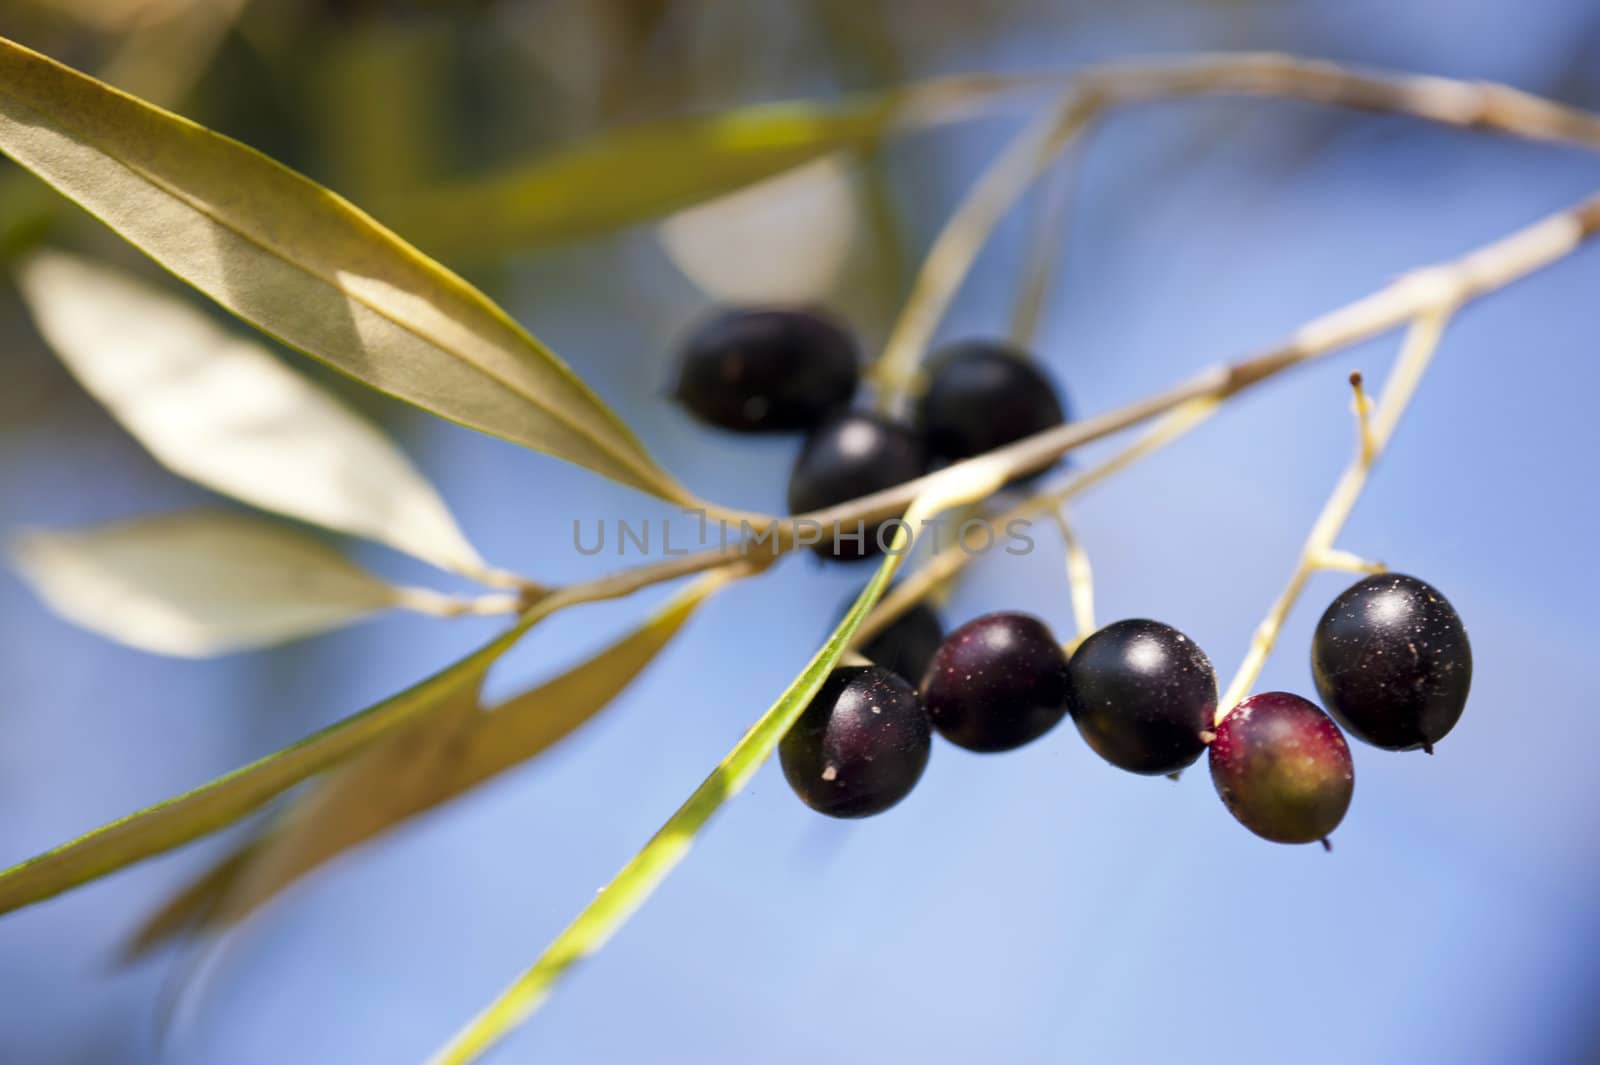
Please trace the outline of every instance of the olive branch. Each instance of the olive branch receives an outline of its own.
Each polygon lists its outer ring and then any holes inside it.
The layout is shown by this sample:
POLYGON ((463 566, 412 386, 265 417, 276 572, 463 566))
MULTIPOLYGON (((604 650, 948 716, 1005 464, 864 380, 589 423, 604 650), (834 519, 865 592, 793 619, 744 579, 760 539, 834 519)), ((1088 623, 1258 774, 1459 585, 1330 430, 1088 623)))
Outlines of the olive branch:
MULTIPOLYGON (((909 548, 919 523, 953 506, 984 503, 1002 485, 1091 442, 1150 423, 1119 453, 1013 505, 1002 518, 1059 515, 1067 501, 1182 436, 1247 389, 1369 338, 1406 328, 1406 345, 1374 412, 1357 387, 1360 444, 1220 705, 1219 716, 1250 690, 1307 578, 1316 568, 1368 566, 1334 544, 1455 312, 1571 254, 1600 229, 1600 193, 1449 262, 1422 268, 1307 323, 1275 346, 1126 405, 1042 432, 933 474, 810 513, 767 518, 701 500, 678 483, 567 365, 478 290, 348 202, 257 152, 0 38, 0 150, 241 320, 362 383, 447 419, 557 457, 712 518, 761 524, 762 543, 662 559, 565 586, 506 572, 481 559, 434 490, 380 432, 241 337, 141 284, 52 251, 24 260, 18 278, 41 331, 80 379, 157 458, 181 475, 261 510, 385 544, 485 586, 475 597, 387 585, 320 541, 253 516, 216 513, 139 521, 80 533, 32 533, 15 549, 19 565, 57 611, 115 638, 166 653, 200 655, 309 635, 395 607, 441 617, 501 613, 515 622, 483 647, 396 695, 255 763, 0 872, 0 913, 21 908, 223 828, 313 776, 319 785, 155 917, 138 939, 146 947, 194 922, 235 922, 321 862, 538 754, 602 709, 667 643, 698 605, 730 581, 754 576, 803 544, 804 527, 902 518, 898 548, 909 548), (706 575, 619 642, 547 684, 486 710, 478 690, 494 660, 554 613, 697 574, 706 575), (129 385, 182 370, 192 385, 155 405, 129 385), (215 590, 239 586, 246 559, 259 580, 250 617, 215 590), (416 768, 405 790, 374 803, 379 785, 416 768), (111 366, 104 353, 114 335, 134 368, 111 366), (365 496, 348 485, 382 481, 365 496)), ((1041 113, 987 169, 935 239, 871 376, 882 409, 901 408, 918 388, 918 364, 994 226, 1090 130, 1123 106, 1204 94, 1290 97, 1597 150, 1600 118, 1505 86, 1363 72, 1281 55, 1219 55, 1176 61, 1103 65, 1051 75, 950 77, 835 104, 777 105, 629 129, 384 211, 422 247, 441 247, 474 217, 496 217, 491 239, 519 249, 636 223, 752 184, 815 159, 1043 96, 1041 113), (595 189, 582 208, 552 213, 544 201, 573 186, 595 189), (671 157, 680 143, 695 144, 693 159, 671 157)), ((904 552, 893 550, 812 661, 660 831, 516 982, 435 1056, 435 1063, 470 1061, 530 1014, 573 962, 596 951, 668 873, 717 809, 750 779, 841 657, 958 575, 972 555, 947 547, 889 589, 904 552)), ((1013 319, 1016 336, 1034 331, 1067 209, 1064 190, 1051 208, 1013 319)), ((1068 532, 1069 572, 1080 629, 1093 619, 1088 559, 1068 532)))

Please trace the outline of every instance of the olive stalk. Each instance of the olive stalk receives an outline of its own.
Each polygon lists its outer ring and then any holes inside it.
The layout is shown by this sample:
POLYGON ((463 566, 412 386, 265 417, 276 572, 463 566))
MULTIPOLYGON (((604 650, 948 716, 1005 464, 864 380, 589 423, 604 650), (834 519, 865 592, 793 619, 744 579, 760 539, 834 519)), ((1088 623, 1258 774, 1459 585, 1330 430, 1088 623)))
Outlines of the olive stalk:
POLYGON ((1344 568, 1348 556, 1333 546, 1364 490, 1377 459, 1382 455, 1437 349, 1454 308, 1447 303, 1420 314, 1412 324, 1374 414, 1370 418, 1359 374, 1352 375, 1358 430, 1357 453, 1343 473, 1314 524, 1288 582, 1257 629, 1242 664, 1219 701, 1215 719, 1218 724, 1250 693, 1277 641, 1283 625, 1312 574, 1323 568, 1344 568))
MULTIPOLYGON (((1072 450, 1162 415, 1173 415, 1155 440, 1107 468, 1088 472, 1101 479, 1189 428, 1185 422, 1207 416, 1212 408, 1265 380, 1443 310, 1454 309, 1515 282, 1566 257, 1600 231, 1599 193, 1449 262, 1417 270, 1303 325, 1284 341, 1251 358, 1210 369, 1181 384, 1113 410, 1045 430, 965 462, 996 461, 1007 480, 1043 469, 1072 450)), ((719 547, 627 568, 585 583, 549 589, 529 598, 527 606, 555 599, 563 606, 624 596, 648 586, 747 559, 772 560, 795 549, 801 529, 881 521, 898 516, 932 478, 933 474, 824 509, 772 521, 759 540, 732 540, 726 549, 719 547)), ((1035 513, 1045 514, 1057 504, 1041 505, 1035 513)), ((1089 486, 1080 482, 1070 493, 1089 486)))
MULTIPOLYGON (((1275 96, 1368 110, 1400 113, 1446 125, 1491 130, 1531 139, 1600 148, 1600 117, 1502 85, 1414 75, 1388 75, 1350 69, 1327 62, 1266 53, 1205 55, 1177 61, 1105 64, 1058 75, 1066 95, 1057 109, 1024 130, 987 169, 943 227, 923 263, 904 308, 870 374, 879 389, 878 406, 886 414, 903 405, 917 383, 916 369, 939 323, 993 229, 1029 187, 1107 111, 1125 105, 1200 95, 1275 96)), ((1050 233, 1036 242, 1033 274, 1041 280, 1023 293, 1013 317, 1012 335, 1025 339, 1035 331, 1042 299, 1042 257, 1053 254, 1050 233)), ((1059 224, 1054 207, 1046 208, 1046 225, 1059 224)), ((1047 83, 1048 79, 1028 77, 1016 85, 1047 83)), ((1057 205, 1065 204, 1066 182, 1062 180, 1057 205)))
POLYGON ((1008 334, 1013 346, 1023 352, 1030 351, 1037 336, 1046 300, 1058 275, 1065 243, 1077 161, 1082 152, 1081 143, 1092 129, 1092 123, 1079 132, 1074 142, 1066 146, 1054 163, 1054 173, 1047 175, 1036 217, 1031 224, 1031 238, 1023 284, 1018 293, 1013 308, 1008 334))
MULTIPOLYGON (((916 128, 918 115, 949 96, 1009 97, 1021 91, 1052 89, 1066 94, 1053 117, 1026 133, 980 179, 967 201, 948 225, 920 272, 907 308, 873 371, 881 382, 910 379, 943 311, 993 227, 1047 165, 1108 112, 1120 106, 1204 95, 1279 97, 1408 116, 1440 124, 1600 150, 1600 116, 1504 85, 1419 75, 1398 75, 1346 68, 1329 62, 1273 53, 1215 53, 1174 60, 1102 64, 1059 73, 943 79, 908 88, 901 128, 916 128)), ((1073 449, 1200 398, 1222 400, 1282 370, 1403 325, 1426 308, 1418 275, 1412 275, 1308 324, 1284 344, 1253 359, 1216 370, 1165 392, 1092 419, 1056 428, 1001 449, 1021 468, 1039 469, 1073 449)), ((1462 304, 1529 274, 1573 250, 1562 246, 1565 232, 1577 229, 1579 242, 1592 235, 1600 215, 1599 195, 1436 270, 1457 270, 1462 304)), ((643 587, 726 564, 725 551, 707 551, 616 573, 560 592, 575 603, 613 598, 643 587)), ((854 522, 892 517, 908 505, 920 483, 914 481, 825 510, 778 521, 773 544, 778 554, 793 549, 796 521, 854 522)), ((508 574, 495 574, 494 586, 523 585, 525 607, 557 592, 508 574)), ((706 516, 761 525, 770 519, 734 510, 709 508, 706 516)), ((1019 308, 1017 320, 1026 323, 1034 312, 1019 308)))
MULTIPOLYGON (((1003 527, 1013 521, 1028 520, 1057 512, 1071 499, 1185 434, 1220 408, 1215 400, 1194 400, 1164 415, 1134 442, 1107 459, 1070 477, 1060 486, 1036 494, 1014 505, 992 521, 1003 527)), ((914 605, 959 574, 979 553, 958 543, 941 550, 886 594, 857 632, 857 645, 870 640, 914 605)), ((1093 601, 1087 590, 1075 593, 1079 599, 1093 601)), ((1077 580, 1087 588, 1087 579, 1080 575, 1077 580)))
POLYGON ((917 367, 947 309, 995 227, 1058 156, 1089 126, 1102 104, 1094 93, 1071 93, 1061 104, 1028 127, 991 163, 946 222, 920 267, 909 295, 879 358, 873 363, 868 375, 878 388, 878 407, 882 413, 897 413, 917 384, 917 367))

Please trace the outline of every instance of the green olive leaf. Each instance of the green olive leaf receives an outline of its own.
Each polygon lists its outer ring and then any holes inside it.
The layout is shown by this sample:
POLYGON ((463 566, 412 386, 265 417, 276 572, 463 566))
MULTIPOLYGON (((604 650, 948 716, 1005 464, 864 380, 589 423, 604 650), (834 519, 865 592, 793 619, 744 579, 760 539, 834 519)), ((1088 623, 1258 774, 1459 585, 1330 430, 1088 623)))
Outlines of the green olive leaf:
POLYGON ((38 327, 72 373, 153 456, 176 473, 220 493, 299 520, 380 542, 455 572, 479 576, 488 570, 432 486, 382 431, 253 342, 219 327, 208 315, 118 273, 63 254, 47 252, 34 255, 18 270, 21 289, 38 327))
POLYGON ((948 508, 988 496, 1006 480, 1003 465, 988 457, 954 465, 933 479, 907 510, 890 551, 846 615, 804 669, 667 822, 554 940, 540 958, 429 1060, 429 1065, 463 1065, 476 1059, 534 1012, 573 964, 600 949, 685 856, 698 833, 725 802, 743 789, 802 713, 847 649, 855 632, 885 590, 924 522, 948 508))
POLYGON ((200 657, 265 646, 337 628, 374 613, 407 604, 410 592, 387 584, 324 543, 284 525, 229 511, 201 510, 111 523, 81 530, 23 532, 12 544, 12 556, 21 575, 52 610, 77 624, 119 642, 159 654, 200 657))
POLYGON ((402 692, 327 727, 293 745, 192 790, 118 820, 0 873, 0 914, 13 911, 177 847, 234 822, 290 788, 423 721, 465 687, 475 684, 486 669, 539 621, 568 603, 552 595, 521 616, 517 623, 475 651, 402 692))
POLYGON ((566 672, 480 712, 477 684, 464 687, 426 722, 340 766, 261 836, 245 842, 181 890, 142 925, 124 954, 133 958, 195 924, 215 929, 237 924, 303 876, 332 859, 411 818, 444 803, 540 755, 609 706, 665 648, 701 603, 730 579, 729 570, 704 574, 632 631, 566 672))
POLYGON ((381 206, 378 213, 424 247, 447 257, 479 258, 601 234, 667 214, 773 176, 838 150, 868 147, 892 131, 955 120, 969 113, 974 105, 1023 86, 1024 79, 970 76, 943 78, 831 104, 788 102, 756 105, 720 113, 650 121, 595 135, 572 147, 490 174, 381 206))
POLYGON ((655 464, 626 426, 558 359, 478 291, 327 189, 240 144, 109 86, 0 37, 0 149, 178 276, 245 320, 365 383, 451 420, 554 455, 668 500, 693 505, 693 497, 655 464))

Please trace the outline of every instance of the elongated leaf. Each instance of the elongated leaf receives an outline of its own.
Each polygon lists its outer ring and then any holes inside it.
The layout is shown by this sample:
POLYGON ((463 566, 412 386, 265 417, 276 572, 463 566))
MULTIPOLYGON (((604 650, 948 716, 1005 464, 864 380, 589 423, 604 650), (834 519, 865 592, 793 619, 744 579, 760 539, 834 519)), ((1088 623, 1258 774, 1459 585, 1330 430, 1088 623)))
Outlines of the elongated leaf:
POLYGON ((665 498, 689 504, 693 499, 654 463, 624 424, 557 358, 466 282, 425 257, 342 198, 244 146, 121 92, 7 40, 0 39, 0 150, 45 180, 167 268, 244 319, 371 386, 466 425, 554 455, 665 498))
POLYGON ((887 587, 911 541, 910 531, 922 528, 925 521, 946 509, 990 494, 1005 480, 1001 468, 991 460, 979 460, 956 465, 934 480, 908 510, 893 547, 843 619, 801 673, 660 830, 589 903, 537 961, 431 1059, 429 1065, 460 1065, 472 1061, 524 1020, 545 1000, 558 979, 576 962, 598 950, 682 860, 696 836, 723 803, 743 789, 804 710, 847 649, 857 628, 887 587))
POLYGON ((335 857, 410 818, 446 802, 543 753, 610 705, 668 644, 700 604, 728 580, 728 570, 718 570, 701 577, 633 631, 566 672, 487 711, 477 712, 477 686, 464 687, 425 723, 341 766, 262 837, 247 841, 179 892, 141 927, 130 944, 127 956, 135 956, 180 932, 193 921, 211 927, 231 925, 245 918, 302 876, 335 857))
POLYGON ((484 672, 480 672, 458 689, 422 722, 337 768, 281 817, 218 905, 213 918, 219 925, 234 923, 317 866, 446 798, 445 787, 458 771, 461 752, 480 715, 479 701, 484 672))
POLYGON ((53 610, 79 625, 123 643, 156 653, 196 657, 267 645, 332 629, 406 601, 406 592, 381 581, 332 548, 286 526, 226 511, 194 511, 102 525, 86 530, 24 533, 13 545, 13 555, 23 576, 53 610))
POLYGON ((381 209, 381 215, 437 255, 483 257, 599 234, 658 217, 732 191, 839 150, 870 145, 890 131, 952 120, 971 112, 973 105, 1019 86, 1022 80, 979 76, 941 79, 835 104, 792 102, 756 105, 723 113, 652 121, 591 137, 578 145, 481 178, 434 190, 381 209))
POLYGON ((372 539, 459 573, 480 574, 487 569, 429 482, 378 428, 284 365, 258 344, 223 330, 204 314, 119 274, 59 253, 40 253, 20 269, 22 289, 40 329, 79 381, 166 467, 219 493, 326 528, 372 539))
POLYGON ((232 851, 221 861, 208 868, 205 873, 189 882, 145 921, 121 948, 119 960, 125 962, 135 961, 162 944, 184 935, 192 929, 207 925, 221 902, 259 851, 268 837, 257 835, 232 851))
POLYGON ((439 768, 442 753, 458 751, 462 734, 479 715, 480 688, 488 667, 468 677, 436 706, 423 721, 366 750, 328 772, 281 814, 186 884, 140 925, 122 949, 123 960, 133 960, 166 941, 194 930, 230 925, 256 907, 241 904, 245 888, 261 903, 315 865, 381 830, 381 819, 390 810, 399 821, 429 783, 425 772, 439 768), (299 863, 287 860, 296 855, 306 855, 299 863))
POLYGON ((466 748, 456 776, 456 792, 473 786, 548 750, 611 704, 662 651, 698 607, 730 579, 730 570, 715 570, 696 580, 637 628, 577 666, 536 687, 513 696, 488 711, 467 736, 466 748))
POLYGON ((402 692, 315 733, 300 742, 192 790, 118 820, 0 873, 0 914, 21 908, 174 848, 238 820, 290 788, 421 721, 470 684, 533 625, 564 604, 552 597, 522 616, 516 624, 473 653, 402 692))

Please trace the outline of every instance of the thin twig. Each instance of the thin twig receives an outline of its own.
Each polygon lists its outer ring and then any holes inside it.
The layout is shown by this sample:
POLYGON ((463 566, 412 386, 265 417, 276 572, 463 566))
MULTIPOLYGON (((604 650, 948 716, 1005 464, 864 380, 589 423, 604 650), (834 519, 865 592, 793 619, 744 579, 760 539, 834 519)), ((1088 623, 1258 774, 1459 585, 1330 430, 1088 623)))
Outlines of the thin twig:
POLYGON ((1600 117, 1505 85, 1418 75, 1396 75, 1342 67, 1329 62, 1273 53, 1220 53, 1170 61, 1121 63, 1087 68, 1068 78, 1078 85, 1102 91, 1113 105, 1195 95, 1242 95, 1282 97, 1366 110, 1404 114, 1445 125, 1505 133, 1529 139, 1600 148, 1600 117))
POLYGON ((1358 439, 1356 455, 1336 485, 1307 538, 1291 577, 1255 633, 1243 662, 1219 702, 1215 720, 1219 723, 1253 688, 1287 618, 1310 576, 1331 561, 1344 561, 1345 555, 1334 551, 1334 544, 1362 493, 1375 462, 1381 456, 1435 352, 1454 307, 1446 302, 1419 314, 1408 333, 1402 351, 1389 378, 1369 428, 1361 409, 1358 390, 1358 439))
MULTIPOLYGON (((1323 61, 1270 53, 1217 53, 1178 60, 1109 64, 1050 74, 956 76, 909 87, 900 94, 904 112, 897 126, 915 129, 922 113, 947 111, 953 102, 1007 96, 1030 90, 1076 90, 1068 128, 1056 128, 1062 141, 1039 162, 1065 149, 1109 108, 1167 98, 1227 94, 1295 98, 1336 106, 1402 114, 1436 123, 1600 150, 1600 116, 1499 84, 1348 69, 1323 61)), ((1399 326, 1416 315, 1418 296, 1415 275, 1308 325, 1288 343, 1254 360, 1217 373, 1236 378, 1203 378, 1101 417, 1028 439, 1045 457, 1033 468, 1041 468, 1068 451, 1198 397, 1225 398, 1290 366, 1399 326)), ((968 221, 957 230, 954 216, 941 237, 949 250, 942 255, 936 243, 878 367, 886 391, 904 391, 948 301, 997 220, 1035 177, 1018 170, 980 207, 969 202, 968 221), (958 273, 940 265, 939 259, 967 262, 958 273)), ((1464 302, 1498 288, 1562 256, 1593 232, 1600 210, 1600 195, 1456 262, 1464 302)), ((595 597, 606 598, 723 564, 723 552, 704 552, 605 577, 595 597)), ((908 504, 919 481, 801 518, 853 522, 893 516, 908 504)), ((779 528, 780 552, 794 549, 792 519, 779 528)), ((532 599, 539 588, 510 574, 490 584, 525 586, 532 599)), ((742 516, 758 522, 763 516, 722 511, 736 526, 742 516)), ((1028 142, 1013 148, 1049 147, 1028 142)))
POLYGON ((1349 379, 1353 393, 1352 400, 1353 412, 1357 421, 1358 443, 1362 460, 1370 464, 1375 454, 1376 446, 1371 424, 1372 402, 1365 389, 1363 376, 1359 371, 1351 372, 1349 379))
POLYGON ((518 594, 494 593, 472 597, 451 595, 420 587, 400 587, 395 589, 398 605, 406 609, 435 617, 448 618, 467 616, 489 616, 519 613, 523 607, 524 598, 518 594))
MULTIPOLYGON (((1177 407, 1161 418, 1131 444, 1100 463, 1073 475, 1060 487, 1037 493, 993 519, 992 525, 1008 528, 1013 521, 1027 521, 1056 511, 1078 495, 1171 442, 1209 418, 1221 406, 1219 401, 1202 398, 1177 407)), ((953 544, 935 554, 922 567, 905 578, 884 596, 857 632, 857 645, 867 642, 913 606, 956 577, 980 553, 976 546, 963 550, 959 544, 953 544)))
MULTIPOLYGON (((1566 210, 1554 214, 1453 261, 1407 274, 1376 292, 1307 323, 1283 343, 1249 359, 1202 373, 1184 384, 1110 412, 1046 430, 989 453, 1014 477, 1043 469, 1069 451, 1197 399, 1225 400, 1279 373, 1406 324, 1426 310, 1465 303, 1506 286, 1570 254, 1600 228, 1600 198, 1600 193, 1566 210)), ((791 539, 796 521, 820 522, 823 526, 885 519, 897 515, 932 479, 926 477, 785 521, 782 531, 791 539)))
MULTIPOLYGON (((1284 342, 1252 358, 1206 371, 1185 383, 1111 411, 1052 428, 981 456, 1001 461, 1009 479, 1045 468, 1069 451, 1188 405, 1192 416, 1278 374, 1406 324, 1427 311, 1464 304, 1506 286, 1570 254, 1600 229, 1599 194, 1452 261, 1405 275, 1376 292, 1309 322, 1284 342)), ((924 477, 824 509, 784 519, 757 531, 763 539, 731 538, 729 545, 632 567, 589 582, 545 593, 569 603, 617 598, 647 586, 724 565, 743 557, 772 559, 795 549, 797 525, 854 527, 858 521, 873 522, 897 516, 932 478, 924 477)))
MULTIPOLYGON (((1056 116, 1026 130, 989 168, 948 221, 922 267, 907 304, 871 374, 880 388, 879 409, 891 411, 915 384, 915 368, 953 296, 998 221, 1059 154, 1067 149, 1103 111, 1124 105, 1198 95, 1245 95, 1283 97, 1359 109, 1397 113, 1457 127, 1489 130, 1532 139, 1600 149, 1600 117, 1503 85, 1418 75, 1394 75, 1347 68, 1323 61, 1268 53, 1224 53, 1181 60, 1108 64, 1060 74, 1061 83, 1074 94, 1056 116)), ((1039 310, 1024 294, 1013 321, 1013 332, 1031 337, 1039 310)), ((998 82, 990 91, 1009 91, 1041 81, 1031 74, 1014 83, 998 82)))
POLYGON ((1066 571, 1075 626, 1075 636, 1067 645, 1071 650, 1095 631, 1093 583, 1092 570, 1087 554, 1069 520, 1064 502, 1052 512, 1063 540, 1066 571))
POLYGON ((954 210, 923 262, 901 314, 870 374, 879 389, 878 406, 888 413, 903 403, 914 383, 916 367, 953 298, 996 225, 1051 162, 1086 127, 1100 107, 1094 94, 1074 94, 1056 109, 1025 129, 982 174, 964 201, 954 210))
POLYGON ((1091 127, 1087 124, 1072 144, 1067 145, 1055 163, 1055 171, 1045 182, 1036 218, 1032 222, 1029 251, 1023 286, 1018 293, 1009 328, 1009 336, 1014 346, 1023 351, 1030 351, 1036 339, 1046 299, 1059 272, 1068 228, 1068 219, 1077 162, 1081 152, 1082 142, 1091 127))

